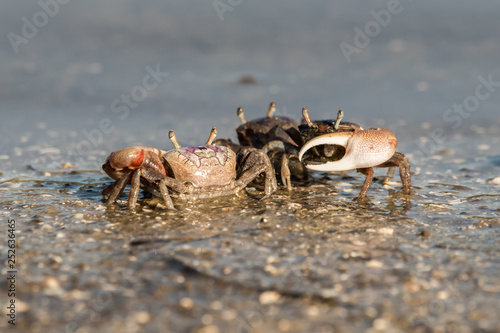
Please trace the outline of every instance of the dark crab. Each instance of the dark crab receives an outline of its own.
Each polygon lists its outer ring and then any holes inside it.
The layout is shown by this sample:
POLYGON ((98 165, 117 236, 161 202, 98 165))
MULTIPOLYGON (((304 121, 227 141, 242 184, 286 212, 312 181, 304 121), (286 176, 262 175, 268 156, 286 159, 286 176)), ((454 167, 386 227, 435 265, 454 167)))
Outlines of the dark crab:
POLYGON ((242 123, 236 130, 239 145, 233 143, 228 140, 217 140, 221 144, 230 147, 236 151, 242 147, 251 147, 261 149, 269 156, 276 172, 286 187, 291 191, 291 179, 292 177, 298 180, 306 180, 308 174, 306 169, 302 163, 298 160, 299 143, 301 140, 298 128, 298 123, 293 119, 274 115, 276 108, 276 104, 271 101, 266 117, 256 119, 251 121, 247 121, 242 107, 237 108, 237 114, 242 123))
POLYGON ((149 147, 130 147, 111 153, 103 166, 103 170, 116 181, 102 191, 104 200, 109 204, 115 201, 123 191, 127 184, 131 185, 128 201, 128 208, 133 209, 136 204, 140 187, 149 192, 162 198, 167 208, 174 209, 171 196, 181 199, 195 199, 210 198, 235 194, 241 190, 254 179, 264 173, 264 190, 265 196, 271 195, 277 188, 276 180, 270 160, 265 153, 260 150, 252 148, 245 149, 237 154, 227 147, 214 145, 212 143, 216 135, 216 128, 213 128, 205 145, 197 146, 181 147, 176 139, 173 131, 168 132, 175 149, 167 151, 149 147))
POLYGON ((345 171, 355 169, 367 176, 357 199, 364 199, 373 178, 373 167, 386 167, 391 168, 398 167, 403 188, 402 192, 406 194, 410 193, 411 184, 409 163, 406 156, 396 151, 397 139, 392 131, 382 128, 376 128, 364 129, 355 123, 341 122, 344 114, 341 109, 335 120, 329 120, 311 121, 306 107, 302 111, 305 123, 300 125, 302 144, 298 156, 309 170, 318 171, 345 171))

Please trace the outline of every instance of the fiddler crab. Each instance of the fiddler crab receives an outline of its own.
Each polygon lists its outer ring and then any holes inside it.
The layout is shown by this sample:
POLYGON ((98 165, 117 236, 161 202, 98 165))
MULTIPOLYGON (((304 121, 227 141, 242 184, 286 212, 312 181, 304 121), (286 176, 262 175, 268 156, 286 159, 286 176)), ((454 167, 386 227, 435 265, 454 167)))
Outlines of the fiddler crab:
POLYGON ((176 139, 174 131, 169 131, 169 137, 175 148, 169 151, 148 147, 137 146, 127 148, 111 153, 102 167, 105 172, 116 181, 103 190, 103 198, 107 204, 111 204, 121 195, 127 184, 131 185, 128 201, 128 208, 133 209, 136 205, 140 188, 162 198, 166 207, 175 210, 171 196, 183 200, 211 198, 236 194, 256 178, 264 173, 264 196, 270 196, 277 188, 277 183, 271 163, 266 154, 261 150, 253 148, 245 148, 236 153, 227 147, 213 144, 217 131, 214 126, 205 145, 181 147, 176 139))
POLYGON ((380 128, 364 129, 355 123, 341 122, 344 112, 340 110, 335 120, 329 120, 311 121, 307 108, 302 111, 305 123, 299 126, 302 143, 298 155, 298 159, 305 164, 306 168, 313 171, 345 171, 354 169, 367 176, 357 199, 364 199, 373 178, 373 167, 386 167, 391 168, 388 175, 392 175, 394 167, 398 167, 402 185, 402 193, 409 194, 411 185, 410 172, 410 165, 405 155, 396 151, 397 139, 394 133, 388 129, 380 128))
POLYGON ((242 124, 236 129, 239 145, 234 143, 229 140, 221 139, 217 141, 220 144, 229 147, 235 151, 247 147, 251 147, 260 149, 267 154, 271 161, 277 174, 281 179, 284 186, 291 190, 291 178, 298 180, 303 180, 307 179, 308 173, 303 164, 298 160, 299 144, 301 140, 299 132, 299 124, 291 118, 279 116, 275 116, 276 106, 275 102, 271 102, 268 109, 267 116, 250 121, 247 120, 242 107, 237 108, 237 114, 242 124))

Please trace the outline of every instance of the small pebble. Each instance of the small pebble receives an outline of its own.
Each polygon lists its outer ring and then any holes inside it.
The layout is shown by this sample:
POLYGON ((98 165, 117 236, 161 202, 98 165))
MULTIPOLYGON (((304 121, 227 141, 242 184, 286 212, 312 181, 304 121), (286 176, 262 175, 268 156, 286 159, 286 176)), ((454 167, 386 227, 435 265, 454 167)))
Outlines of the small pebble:
POLYGON ((43 283, 46 288, 55 289, 60 288, 59 282, 53 277, 48 277, 44 279, 43 283))
POLYGON ((422 229, 419 235, 422 237, 427 238, 431 236, 431 233, 429 231, 424 229, 423 231, 422 229))
POLYGON ((151 317, 149 313, 145 311, 140 311, 136 313, 135 313, 134 317, 137 323, 142 324, 144 324, 150 321, 151 317))
POLYGON ((372 259, 373 260, 368 261, 366 264, 367 267, 376 268, 380 268, 384 267, 384 264, 380 261, 372 259))
POLYGON ((378 318, 374 320, 373 325, 373 326, 376 330, 385 331, 389 328, 389 324, 387 320, 382 318, 378 318))
POLYGON ((210 308, 214 310, 220 310, 224 307, 223 306, 222 302, 218 301, 212 301, 210 304, 210 308))
POLYGON ((189 310, 193 308, 194 306, 194 302, 191 298, 185 297, 184 297, 180 299, 179 303, 181 307, 187 310, 189 310))
POLYGON ((222 319, 226 321, 231 321, 237 318, 238 314, 236 310, 230 309, 228 310, 226 310, 222 311, 221 316, 222 319))
POLYGON ((307 307, 307 315, 310 316, 318 316, 319 314, 319 307, 315 305, 314 305, 307 307))
POLYGON ((42 226, 40 230, 44 232, 50 232, 54 230, 54 229, 51 225, 47 224, 46 224, 42 225, 42 226))
POLYGON ((259 297, 259 302, 264 305, 269 304, 276 303, 281 299, 281 295, 277 292, 273 291, 264 291, 259 297))

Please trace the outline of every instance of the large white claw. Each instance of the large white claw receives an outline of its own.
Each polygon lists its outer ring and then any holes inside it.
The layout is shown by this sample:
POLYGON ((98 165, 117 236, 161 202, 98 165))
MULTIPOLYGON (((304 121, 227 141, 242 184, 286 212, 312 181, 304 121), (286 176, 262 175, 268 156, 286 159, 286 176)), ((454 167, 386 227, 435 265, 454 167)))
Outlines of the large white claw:
POLYGON ((343 171, 361 168, 366 168, 379 165, 387 161, 394 155, 397 144, 397 140, 395 136, 391 131, 387 130, 368 129, 354 132, 339 132, 331 133, 319 136, 307 142, 301 149, 298 156, 301 161, 306 151, 311 149, 316 146, 325 145, 339 145, 345 147, 346 151, 344 157, 336 161, 330 161, 320 164, 310 164, 306 161, 304 161, 307 168, 314 171, 343 171))

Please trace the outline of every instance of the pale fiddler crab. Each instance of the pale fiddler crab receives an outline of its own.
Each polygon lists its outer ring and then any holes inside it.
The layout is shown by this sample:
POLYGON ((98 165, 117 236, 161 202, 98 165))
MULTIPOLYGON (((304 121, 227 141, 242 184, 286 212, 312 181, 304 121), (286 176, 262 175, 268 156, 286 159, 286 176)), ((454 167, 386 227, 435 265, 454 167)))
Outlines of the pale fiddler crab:
POLYGON ((396 151, 397 139, 394 133, 388 129, 376 128, 364 129, 355 123, 341 122, 344 112, 340 110, 335 120, 329 120, 311 121, 306 107, 302 111, 305 123, 300 126, 300 130, 303 143, 299 152, 298 157, 310 171, 345 171, 355 169, 367 176, 357 199, 364 199, 373 178, 373 167, 387 167, 391 168, 398 167, 402 184, 402 190, 403 194, 409 194, 411 185, 409 162, 404 155, 396 151))
POLYGON ((233 143, 228 140, 218 140, 218 143, 230 147, 236 151, 242 147, 251 147, 261 149, 266 153, 271 160, 277 175, 281 178, 284 186, 291 190, 291 178, 298 180, 303 180, 307 179, 308 172, 304 166, 297 158, 299 148, 298 143, 301 140, 298 128, 298 123, 294 120, 290 118, 281 116, 275 116, 276 108, 276 104, 271 102, 265 117, 249 121, 247 120, 242 107, 237 108, 237 114, 242 124, 236 129, 239 145, 233 143))
POLYGON ((108 204, 112 203, 120 196, 127 184, 131 185, 128 201, 128 208, 133 209, 136 204, 140 187, 149 192, 162 198, 167 208, 174 209, 171 196, 183 200, 209 198, 236 194, 256 178, 264 174, 264 190, 265 196, 271 195, 277 188, 276 178, 270 161, 266 154, 260 150, 252 148, 243 150, 237 154, 227 147, 212 144, 217 132, 214 126, 205 145, 181 147, 178 142, 173 131, 169 131, 169 137, 175 148, 169 151, 148 147, 130 147, 111 153, 103 166, 103 170, 116 182, 105 188, 102 193, 104 199, 108 204))

